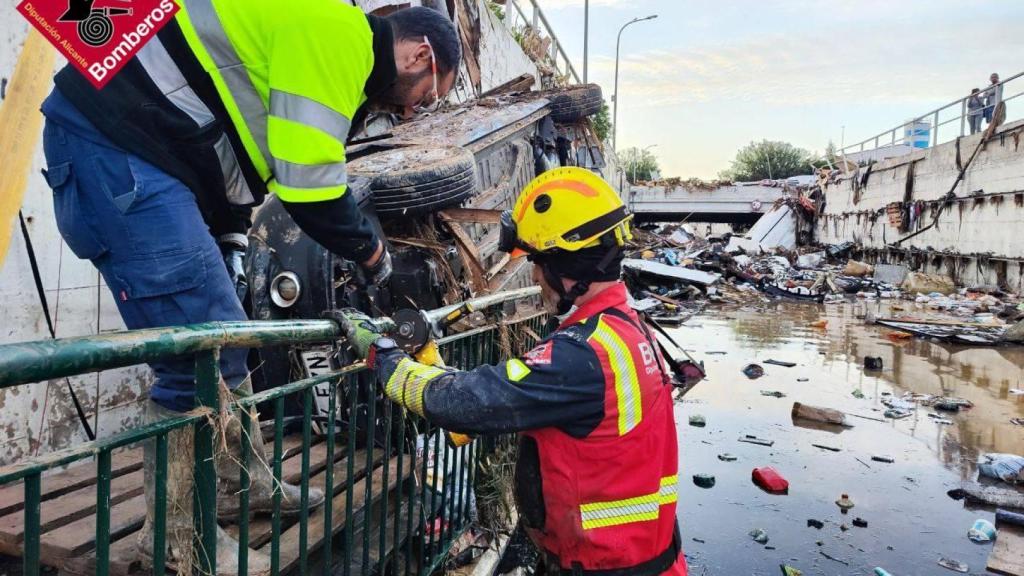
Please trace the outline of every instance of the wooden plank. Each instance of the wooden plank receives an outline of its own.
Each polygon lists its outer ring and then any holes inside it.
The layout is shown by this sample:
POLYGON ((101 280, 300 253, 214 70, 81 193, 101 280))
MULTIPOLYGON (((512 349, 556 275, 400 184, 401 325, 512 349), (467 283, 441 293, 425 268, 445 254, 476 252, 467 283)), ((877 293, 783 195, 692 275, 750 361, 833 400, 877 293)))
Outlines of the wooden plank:
MULTIPOLYGON (((42 480, 42 498, 43 502, 96 483, 96 467, 92 462, 88 461, 64 471, 55 472, 45 476, 42 480)), ((112 457, 112 476, 116 477, 142 468, 142 448, 116 452, 112 457)), ((19 482, 0 488, 0 516, 6 515, 14 511, 24 509, 24 490, 23 483, 19 482)))
POLYGON ((447 218, 442 211, 439 216, 452 233, 456 241, 456 246, 463 261, 469 270, 470 280, 474 295, 482 295, 488 291, 489 285, 485 279, 486 272, 482 266, 480 256, 472 240, 459 223, 447 218))
POLYGON ((438 213, 443 220, 464 223, 499 224, 502 211, 500 210, 463 208, 448 208, 438 213))
POLYGON ((997 525, 998 535, 988 558, 987 569, 992 572, 1009 576, 1024 576, 1024 527, 1017 526, 1003 522, 997 525))
MULTIPOLYGON (((40 515, 41 532, 45 533, 83 518, 93 516, 96 510, 96 485, 95 484, 42 503, 40 515)), ((24 511, 20 510, 0 518, 0 553, 16 556, 21 555, 24 533, 24 511)), ((111 504, 116 504, 143 493, 143 470, 136 471, 111 480, 111 504)))
MULTIPOLYGON (((40 551, 42 562, 47 566, 59 567, 69 558, 87 553, 95 547, 96 521, 92 515, 43 534, 40 543, 40 551)), ((110 513, 110 539, 115 540, 137 531, 143 524, 146 511, 145 496, 139 495, 113 506, 110 513)))
MULTIPOLYGON (((271 520, 269 516, 257 516, 249 521, 249 534, 250 546, 257 548, 270 541, 272 530, 271 520)), ((347 459, 342 458, 335 464, 334 479, 334 494, 342 493, 347 481, 347 459)), ((364 450, 358 450, 355 454, 355 476, 353 482, 357 483, 364 479, 366 473, 365 466, 366 457, 364 450)), ((310 486, 321 490, 325 490, 326 478, 322 471, 310 477, 310 486)), ((297 484, 301 480, 300 473, 290 477, 285 474, 282 468, 282 476, 289 483, 297 484)), ((238 535, 238 525, 231 525, 225 528, 228 533, 237 539, 238 535)), ((383 460, 378 453, 375 457, 375 465, 379 465, 383 460)), ((344 505, 341 509, 341 513, 344 514, 344 505)), ((335 515, 339 510, 335 506, 335 515)), ((316 509, 322 512, 322 508, 316 509)))
MULTIPOLYGON (((281 534, 280 545, 281 572, 286 573, 295 567, 299 559, 299 549, 298 545, 300 526, 296 524, 281 534)), ((385 488, 383 484, 383 476, 384 466, 375 470, 371 478, 373 499, 370 503, 366 503, 366 492, 364 483, 359 484, 353 495, 353 506, 358 512, 381 496, 385 488)), ((317 514, 310 517, 308 524, 308 533, 307 548, 309 552, 317 551, 323 543, 325 530, 323 514, 317 514)), ((340 533, 345 527, 345 516, 343 512, 345 508, 347 495, 343 492, 334 497, 334 509, 343 511, 337 517, 339 521, 334 524, 330 539, 340 533)), ((387 465, 389 470, 389 482, 386 490, 390 492, 398 484, 397 471, 397 458, 392 458, 387 465)))

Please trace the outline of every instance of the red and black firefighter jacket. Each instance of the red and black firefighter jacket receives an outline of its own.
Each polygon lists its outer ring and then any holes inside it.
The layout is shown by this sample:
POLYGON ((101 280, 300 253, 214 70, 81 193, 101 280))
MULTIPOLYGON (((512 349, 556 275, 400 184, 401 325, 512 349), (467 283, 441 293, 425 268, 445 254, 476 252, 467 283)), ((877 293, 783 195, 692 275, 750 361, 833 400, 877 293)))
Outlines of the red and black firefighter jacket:
POLYGON ((445 370, 416 362, 398 350, 374 358, 375 365, 391 396, 434 423, 451 431, 475 434, 519 432, 520 448, 516 472, 516 494, 519 512, 532 539, 564 575, 686 575, 685 557, 681 552, 675 515, 676 505, 678 454, 668 368, 652 337, 627 302, 626 288, 620 282, 585 302, 542 342, 521 358, 464 371, 445 370))

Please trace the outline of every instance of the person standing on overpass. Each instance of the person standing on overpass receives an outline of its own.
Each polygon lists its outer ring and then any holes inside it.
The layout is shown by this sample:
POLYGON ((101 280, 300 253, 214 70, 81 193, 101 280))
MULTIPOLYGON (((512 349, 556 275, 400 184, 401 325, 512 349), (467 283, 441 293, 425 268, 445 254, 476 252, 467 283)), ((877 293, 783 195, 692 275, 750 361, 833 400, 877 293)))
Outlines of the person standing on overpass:
MULTIPOLYGON (((338 0, 177 0, 181 11, 101 90, 69 66, 55 77, 55 88, 43 104, 46 178, 53 191, 57 226, 72 252, 98 267, 129 329, 246 319, 236 288, 245 282, 242 264, 250 213, 270 193, 276 194, 302 230, 333 253, 360 264, 373 283, 387 282, 391 268, 389 252, 346 189, 345 143, 374 108, 406 116, 438 105, 454 84, 462 49, 454 24, 436 11, 412 7, 380 19, 338 0)), ((190 431, 171 432, 168 487, 167 560, 172 568, 191 559, 192 492, 190 431)), ((275 487, 263 457, 261 435, 234 427, 225 442, 234 453, 217 462, 224 498, 218 512, 231 516, 239 488, 237 457, 245 444, 253 443, 251 510, 269 512, 275 487)), ((194 361, 183 358, 152 364, 156 377, 145 413, 150 422, 195 408, 194 361)), ((227 385, 242 395, 250 390, 245 350, 225 350, 221 355, 221 373, 227 385)), ((146 451, 147 524, 140 538, 140 552, 153 556, 154 449, 146 451)), ((237 573, 238 543, 220 530, 216 562, 218 573, 237 573)), ((283 483, 283 513, 298 514, 299 489, 283 483)), ((269 558, 250 550, 248 574, 265 574, 269 569, 269 558)), ((318 506, 324 495, 311 489, 309 503, 318 506)))

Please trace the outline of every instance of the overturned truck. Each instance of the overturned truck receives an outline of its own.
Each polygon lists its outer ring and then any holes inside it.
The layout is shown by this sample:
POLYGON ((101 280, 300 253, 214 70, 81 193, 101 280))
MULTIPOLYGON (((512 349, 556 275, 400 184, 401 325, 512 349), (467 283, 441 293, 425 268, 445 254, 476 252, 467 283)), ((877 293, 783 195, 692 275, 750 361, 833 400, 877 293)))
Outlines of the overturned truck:
MULTIPOLYGON (((367 286, 357 265, 332 254, 301 231, 275 197, 268 200, 254 216, 246 270, 250 285, 249 315, 257 320, 317 318, 328 309, 355 307, 374 315, 387 315, 404 308, 433 309, 477 295, 527 286, 531 281, 522 261, 513 260, 497 249, 499 211, 511 208, 519 191, 538 174, 562 165, 578 165, 600 172, 604 167, 600 143, 586 118, 599 110, 603 100, 599 86, 591 85, 544 92, 516 92, 493 95, 395 126, 390 131, 353 142, 347 150, 349 161, 349 193, 355 194, 360 207, 388 243, 393 257, 394 274, 386 287, 367 286)), ((301 377, 316 375, 331 368, 329 348, 265 349, 252 359, 254 386, 259 391, 301 377)), ((454 329, 471 327, 465 322, 454 329)))

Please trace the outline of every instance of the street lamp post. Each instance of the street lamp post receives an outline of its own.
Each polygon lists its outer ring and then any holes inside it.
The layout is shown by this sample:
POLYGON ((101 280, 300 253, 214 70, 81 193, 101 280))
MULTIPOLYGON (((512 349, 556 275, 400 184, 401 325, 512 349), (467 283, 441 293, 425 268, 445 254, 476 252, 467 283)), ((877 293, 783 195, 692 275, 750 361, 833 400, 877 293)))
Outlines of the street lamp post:
POLYGON ((583 83, 587 85, 588 79, 588 47, 589 25, 589 0, 585 0, 584 5, 584 27, 583 50, 583 83))
POLYGON ((613 132, 612 136, 613 150, 617 148, 617 111, 619 98, 618 93, 619 57, 621 36, 625 28, 635 23, 652 19, 657 18, 656 14, 641 18, 635 18, 622 26, 618 32, 616 46, 615 78, 614 83, 613 108, 613 132))
POLYGON ((635 185, 636 179, 636 169, 639 162, 641 158, 643 158, 645 153, 651 148, 657 146, 657 144, 652 144, 642 149, 640 153, 639 152, 639 157, 634 158, 633 163, 633 176, 632 181, 635 185))

